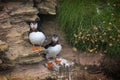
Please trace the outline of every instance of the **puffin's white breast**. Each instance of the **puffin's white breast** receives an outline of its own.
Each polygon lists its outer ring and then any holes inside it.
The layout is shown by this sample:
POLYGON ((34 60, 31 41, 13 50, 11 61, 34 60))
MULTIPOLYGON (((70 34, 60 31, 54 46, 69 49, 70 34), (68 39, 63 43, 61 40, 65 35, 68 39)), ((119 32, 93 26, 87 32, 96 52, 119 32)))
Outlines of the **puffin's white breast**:
POLYGON ((44 34, 41 32, 31 32, 29 35, 29 39, 32 44, 38 44, 38 45, 44 42, 46 38, 44 34))
POLYGON ((58 44, 54 46, 52 46, 47 49, 48 51, 47 57, 54 57, 58 54, 59 54, 62 48, 63 47, 59 44, 58 44))

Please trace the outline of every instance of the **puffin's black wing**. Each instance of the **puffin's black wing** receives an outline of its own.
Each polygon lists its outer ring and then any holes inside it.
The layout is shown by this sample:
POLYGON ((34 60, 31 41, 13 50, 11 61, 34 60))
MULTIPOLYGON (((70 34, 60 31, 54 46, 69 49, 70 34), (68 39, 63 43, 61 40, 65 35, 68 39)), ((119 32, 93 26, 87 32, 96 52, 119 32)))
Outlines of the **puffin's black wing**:
POLYGON ((59 44, 57 43, 59 42, 55 43, 51 41, 51 43, 50 43, 44 47, 46 49, 51 46, 53 47, 54 46, 57 44, 59 44))
POLYGON ((51 46, 52 46, 53 43, 52 42, 48 44, 44 47, 46 49, 51 46))

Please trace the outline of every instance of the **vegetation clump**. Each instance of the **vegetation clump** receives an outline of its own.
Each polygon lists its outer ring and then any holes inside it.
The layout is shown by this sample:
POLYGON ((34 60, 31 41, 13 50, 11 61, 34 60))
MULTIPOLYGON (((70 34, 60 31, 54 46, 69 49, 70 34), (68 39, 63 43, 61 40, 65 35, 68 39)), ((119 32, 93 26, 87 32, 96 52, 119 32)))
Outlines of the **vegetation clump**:
POLYGON ((120 56, 120 19, 120 1, 118 0, 60 0, 60 4, 58 7, 58 16, 57 18, 59 23, 61 27, 64 31, 65 32, 67 41, 73 46, 77 47, 80 50, 91 52, 91 53, 101 51, 105 53, 110 56, 120 56))

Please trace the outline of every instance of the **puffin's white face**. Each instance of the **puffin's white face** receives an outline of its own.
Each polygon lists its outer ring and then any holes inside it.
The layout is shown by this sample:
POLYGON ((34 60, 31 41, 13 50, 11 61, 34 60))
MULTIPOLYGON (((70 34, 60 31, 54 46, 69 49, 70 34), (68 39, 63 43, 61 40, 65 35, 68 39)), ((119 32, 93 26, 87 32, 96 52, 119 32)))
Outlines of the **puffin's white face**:
POLYGON ((33 31, 37 29, 38 25, 37 23, 33 22, 29 24, 31 25, 30 26, 33 31))
POLYGON ((57 35, 53 35, 52 40, 54 42, 58 42, 59 38, 57 35))

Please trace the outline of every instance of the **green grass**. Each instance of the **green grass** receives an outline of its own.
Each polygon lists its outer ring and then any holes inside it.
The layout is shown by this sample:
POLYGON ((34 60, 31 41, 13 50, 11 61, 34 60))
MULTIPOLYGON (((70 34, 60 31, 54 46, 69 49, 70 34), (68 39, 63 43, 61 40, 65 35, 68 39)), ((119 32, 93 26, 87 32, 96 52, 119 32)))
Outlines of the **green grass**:
POLYGON ((57 18, 62 30, 64 31, 66 35, 66 39, 71 45, 76 47, 80 50, 91 52, 96 52, 101 51, 105 53, 110 56, 116 56, 120 55, 120 3, 119 5, 120 1, 118 0, 81 0, 60 0, 60 3, 58 7, 58 16, 57 18))

